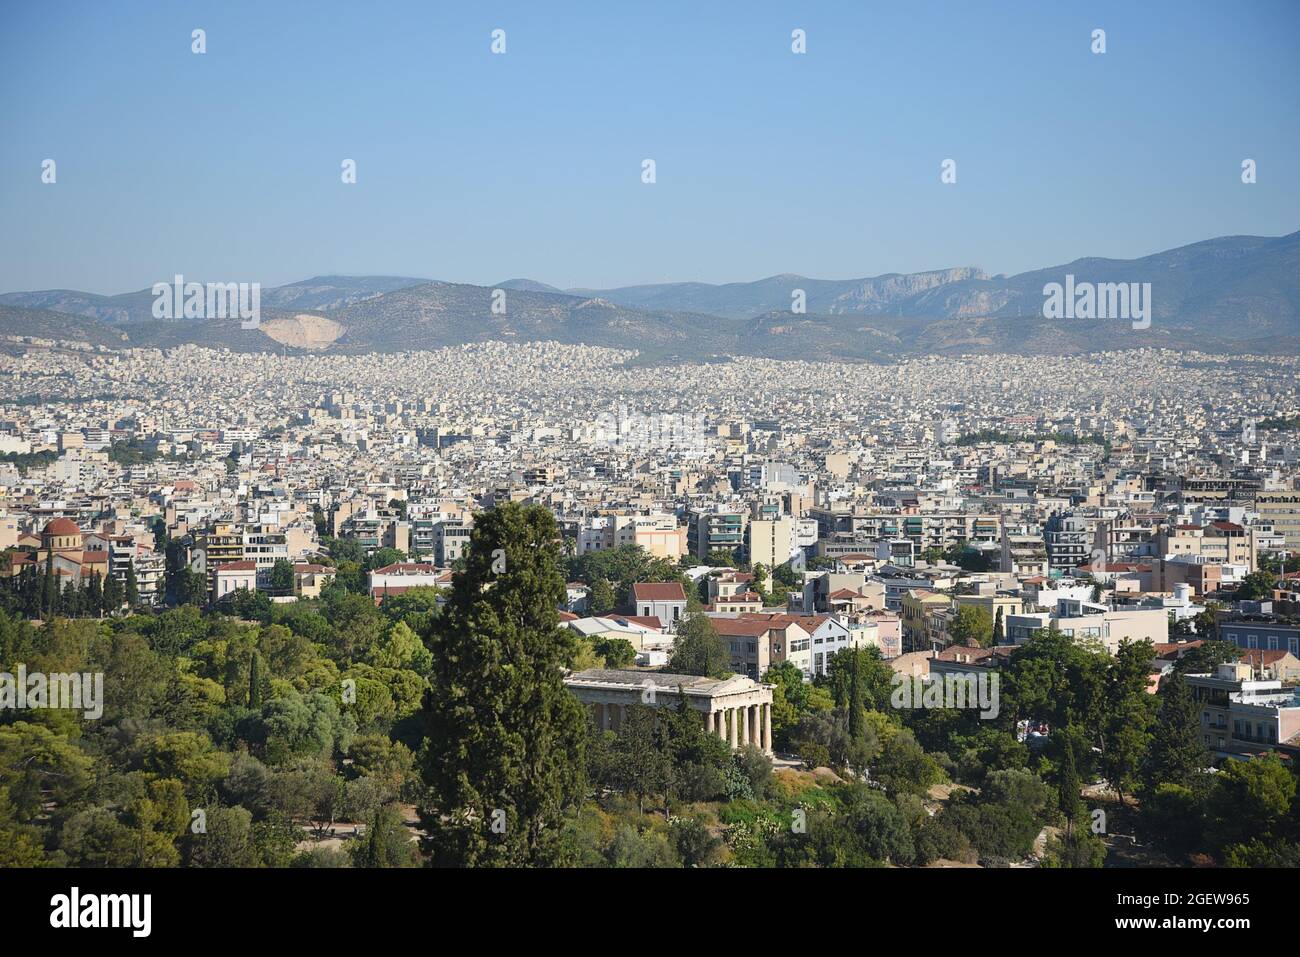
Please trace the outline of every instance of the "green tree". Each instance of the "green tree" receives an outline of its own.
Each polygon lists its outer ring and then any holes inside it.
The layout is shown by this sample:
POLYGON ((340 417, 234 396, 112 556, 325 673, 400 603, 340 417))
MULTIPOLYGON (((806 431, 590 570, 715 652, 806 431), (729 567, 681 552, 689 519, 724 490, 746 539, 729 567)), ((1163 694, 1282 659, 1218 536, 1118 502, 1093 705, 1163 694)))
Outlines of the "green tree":
POLYGON ((49 865, 42 846, 40 831, 35 827, 25 824, 18 820, 16 810, 9 797, 7 788, 0 786, 0 868, 31 867, 41 867, 49 865))
POLYGON ((1081 796, 1082 782, 1078 769, 1078 754, 1087 747, 1077 730, 1067 727, 1052 735, 1053 748, 1057 751, 1055 780, 1058 794, 1058 808, 1067 822, 1067 834, 1073 834, 1076 820, 1084 810, 1081 796))
POLYGON ((736 554, 734 550, 722 549, 712 549, 704 556, 704 564, 714 567, 737 567, 736 554))
POLYGON ((277 559, 274 564, 269 574, 269 587, 274 594, 280 596, 290 596, 294 594, 295 588, 295 577, 292 564, 287 559, 277 559))
POLYGON ((254 838, 251 813, 243 807, 218 807, 205 809, 204 829, 197 833, 190 831, 185 838, 187 865, 194 867, 256 867, 261 861, 254 838))
POLYGON ((1063 838, 1054 836, 1049 838, 1045 850, 1045 858, 1042 866, 1049 868, 1100 868, 1108 851, 1104 841, 1085 830, 1068 832, 1063 838))
POLYGON ((644 813, 645 797, 666 794, 671 784, 673 769, 670 755, 662 745, 660 738, 659 716, 655 708, 634 704, 627 709, 626 715, 611 744, 610 783, 623 792, 636 796, 638 813, 644 813))
POLYGON ((385 805, 376 809, 367 820, 364 835, 361 840, 353 842, 349 850, 353 866, 360 868, 404 868, 417 866, 419 862, 417 847, 410 832, 404 825, 396 808, 391 805, 385 805))
POLYGON ((1104 702, 1099 741, 1101 747, 1100 770, 1123 804, 1127 793, 1133 793, 1140 785, 1140 773, 1152 741, 1152 729, 1158 704, 1148 692, 1149 666, 1154 656, 1154 647, 1149 640, 1138 642, 1123 641, 1106 668, 1102 697, 1104 702))
POLYGON ((187 604, 202 607, 207 603, 209 594, 205 575, 186 569, 182 569, 179 575, 179 590, 178 597, 181 604, 187 604))
POLYGON ((1210 762, 1210 755, 1202 743, 1200 727, 1200 713, 1187 682, 1181 674, 1175 672, 1166 683, 1160 694, 1161 702, 1156 718, 1151 745, 1142 769, 1144 790, 1150 794, 1163 782, 1192 789, 1201 781, 1210 762))
POLYGON ((1248 760, 1232 760, 1225 762, 1215 780, 1209 804, 1210 813, 1209 836, 1212 844, 1220 848, 1247 842, 1253 838, 1276 839, 1284 837, 1289 812, 1296 795, 1296 779, 1275 754, 1248 760))
POLYGON ((97 617, 103 614, 107 607, 110 612, 116 610, 106 605, 104 590, 100 573, 96 571, 90 577, 86 591, 86 610, 97 617))
POLYGON ((1275 575, 1265 570, 1258 570, 1243 577, 1237 589, 1234 597, 1238 600, 1266 600, 1270 598, 1277 580, 1275 575))
POLYGON ((1242 656, 1242 650, 1235 643, 1212 639, 1203 640, 1202 644, 1190 650, 1175 662, 1174 669, 1179 675, 1214 673, 1220 664, 1237 661, 1242 656))
POLYGON ((139 606, 140 596, 138 581, 134 561, 128 563, 125 586, 125 598, 126 602, 130 608, 134 609, 139 606))
POLYGON ((55 574, 53 560, 53 549, 47 552, 45 568, 42 583, 43 598, 41 604, 42 617, 47 619, 57 614, 59 606, 59 587, 58 578, 55 574))
POLYGON ((595 646, 595 653, 605 658, 605 667, 616 669, 628 668, 635 663, 636 655, 636 649, 629 640, 618 638, 606 638, 597 642, 595 646))
POLYGON ((421 769, 430 797, 422 815, 433 862, 442 865, 538 865, 555 861, 564 815, 581 801, 585 786, 583 751, 588 725, 587 712, 563 684, 563 671, 573 656, 577 639, 559 626, 558 609, 565 597, 565 580, 558 562, 558 532, 553 515, 544 508, 510 503, 475 517, 465 570, 454 576, 451 598, 426 639, 432 653, 431 688, 425 695, 422 713, 425 735, 421 769))
POLYGON ((964 605, 958 607, 948 626, 948 633, 954 645, 987 647, 993 642, 994 632, 994 620, 986 608, 975 605, 964 605))
POLYGON ((263 685, 260 671, 261 667, 261 656, 255 650, 252 654, 250 663, 249 684, 248 707, 252 709, 260 710, 263 702, 263 685))
POLYGON ((617 606, 617 598, 614 590, 609 581, 602 577, 597 577, 589 587, 588 612, 594 616, 603 616, 615 611, 617 606))
POLYGON ((103 582, 102 591, 102 604, 104 609, 108 614, 113 615, 118 613, 125 600, 125 592, 121 581, 115 576, 110 574, 103 582))
POLYGON ((936 761, 922 749, 910 731, 905 729, 893 735, 885 745, 872 767, 872 775, 885 789, 887 794, 909 793, 924 796, 931 786, 942 781, 944 777, 942 769, 936 761))
POLYGON ((394 548, 382 547, 376 549, 367 556, 363 566, 367 572, 390 565, 406 561, 406 553, 394 548))
POLYGON ((819 682, 830 691, 836 705, 847 709, 854 701, 859 712, 864 708, 881 711, 888 710, 895 672, 884 659, 878 647, 868 646, 842 649, 832 654, 827 662, 825 675, 818 678, 819 682))
POLYGON ((730 673, 730 654, 710 619, 705 614, 694 614, 678 627, 669 668, 673 673, 699 675, 718 678, 730 673))

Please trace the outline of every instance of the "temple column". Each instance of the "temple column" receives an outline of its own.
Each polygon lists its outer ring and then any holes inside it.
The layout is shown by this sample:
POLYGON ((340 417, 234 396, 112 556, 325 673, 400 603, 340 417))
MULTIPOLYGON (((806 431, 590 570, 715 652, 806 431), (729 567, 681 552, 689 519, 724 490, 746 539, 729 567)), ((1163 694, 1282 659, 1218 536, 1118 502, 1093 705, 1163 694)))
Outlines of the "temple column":
POLYGON ((743 748, 748 745, 750 740, 751 722, 750 707, 746 706, 739 709, 739 713, 741 720, 740 737, 739 746, 743 748))
POLYGON ((715 728, 714 712, 710 711, 706 713, 706 728, 709 733, 716 733, 715 728))
POLYGON ((763 750, 769 754, 773 753, 772 735, 771 712, 772 705, 768 703, 763 705, 763 720, 764 724, 763 743, 763 750))
POLYGON ((740 710, 736 708, 728 709, 730 713, 729 744, 734 751, 738 746, 738 727, 740 716, 740 710))
POLYGON ((716 712, 716 725, 718 737, 725 742, 727 738, 726 713, 724 709, 716 712))

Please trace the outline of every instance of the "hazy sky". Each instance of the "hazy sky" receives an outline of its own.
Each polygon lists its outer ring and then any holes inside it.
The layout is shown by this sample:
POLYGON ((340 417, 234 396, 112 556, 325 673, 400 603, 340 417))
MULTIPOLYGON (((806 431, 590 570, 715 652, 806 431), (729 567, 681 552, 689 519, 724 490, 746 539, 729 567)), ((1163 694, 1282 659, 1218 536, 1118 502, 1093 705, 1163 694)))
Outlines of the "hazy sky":
POLYGON ((784 272, 836 279, 969 264, 1012 273, 1091 255, 1128 258, 1223 234, 1279 235, 1300 229, 1300 2, 864 2, 391 2, 3 1, 0 12, 0 289, 74 288, 116 294, 182 274, 195 280, 281 283, 324 273, 407 275, 486 284, 514 277, 593 287, 671 280, 742 281, 784 272), (1258 161, 1258 183, 1240 183, 1242 159, 1258 161), (957 160, 957 184, 940 183, 940 163, 957 160), (792 29, 807 30, 807 54, 791 53, 792 29), (1092 29, 1106 29, 1106 54, 1090 52, 1092 29), (341 183, 342 160, 357 161, 357 184, 341 183), (657 161, 657 183, 641 183, 642 159, 657 161), (489 52, 493 29, 506 30, 506 54, 489 52), (207 53, 191 53, 193 29, 206 29, 207 53), (57 161, 57 183, 41 183, 41 162, 57 161))

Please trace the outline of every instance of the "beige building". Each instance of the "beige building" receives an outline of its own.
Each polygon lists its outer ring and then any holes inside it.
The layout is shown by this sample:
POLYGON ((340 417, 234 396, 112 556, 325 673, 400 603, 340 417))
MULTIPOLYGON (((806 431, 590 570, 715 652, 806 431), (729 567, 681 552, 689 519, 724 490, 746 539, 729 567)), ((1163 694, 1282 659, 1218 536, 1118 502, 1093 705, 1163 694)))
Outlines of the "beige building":
POLYGON ((751 563, 761 563, 769 570, 790 561, 795 544, 796 530, 796 520, 789 515, 774 519, 761 519, 751 520, 747 528, 749 557, 751 563))
POLYGON ((1156 539, 1157 556, 1165 560, 1187 556, 1198 557, 1215 564, 1246 565, 1251 571, 1255 570, 1256 537, 1253 531, 1232 522, 1221 521, 1203 525, 1176 525, 1161 527, 1156 539))
POLYGON ((730 665, 734 671, 756 679, 762 676, 769 668, 786 660, 794 649, 808 649, 811 638, 808 631, 791 616, 779 615, 757 618, 711 615, 710 619, 730 654, 730 665))
POLYGON ((653 556, 678 562, 686 553, 686 528, 678 525, 675 517, 671 515, 650 515, 646 516, 619 516, 615 518, 615 544, 631 543, 639 546, 653 556))
POLYGON ((1286 546, 1291 549, 1300 548, 1300 491, 1290 490, 1258 491, 1255 497, 1255 507, 1262 523, 1271 525, 1277 534, 1284 537, 1286 546))

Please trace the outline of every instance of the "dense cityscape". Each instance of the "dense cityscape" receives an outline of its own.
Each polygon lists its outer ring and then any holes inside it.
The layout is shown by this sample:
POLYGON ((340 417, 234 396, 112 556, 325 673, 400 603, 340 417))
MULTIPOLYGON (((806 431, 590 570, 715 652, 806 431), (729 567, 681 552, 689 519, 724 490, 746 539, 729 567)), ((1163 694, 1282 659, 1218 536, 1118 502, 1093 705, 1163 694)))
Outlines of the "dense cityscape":
POLYGON ((910 932, 1043 941, 1148 931, 1228 934, 1286 925, 1284 869, 1300 868, 1300 228, 1300 7, 1294 0, 962 3, 498 3, 53 0, 0 11, 0 18, 0 413, 0 871, 13 946, 150 939, 192 949, 199 935, 373 949, 380 923, 427 939, 618 940, 710 929, 826 935, 847 902, 910 932))
POLYGON ((1063 358, 975 355, 844 365, 749 358, 647 367, 632 352, 552 343, 493 343, 395 355, 285 356, 199 349, 97 351, 11 341, 0 360, 2 602, 0 772, 6 863, 87 866, 413 866, 420 863, 633 866, 1294 864, 1293 760, 1299 751, 1300 601, 1299 360, 1142 350, 1063 358), (504 753, 545 762, 544 780, 522 783, 504 753), (517 653, 534 669, 470 667, 517 653))

